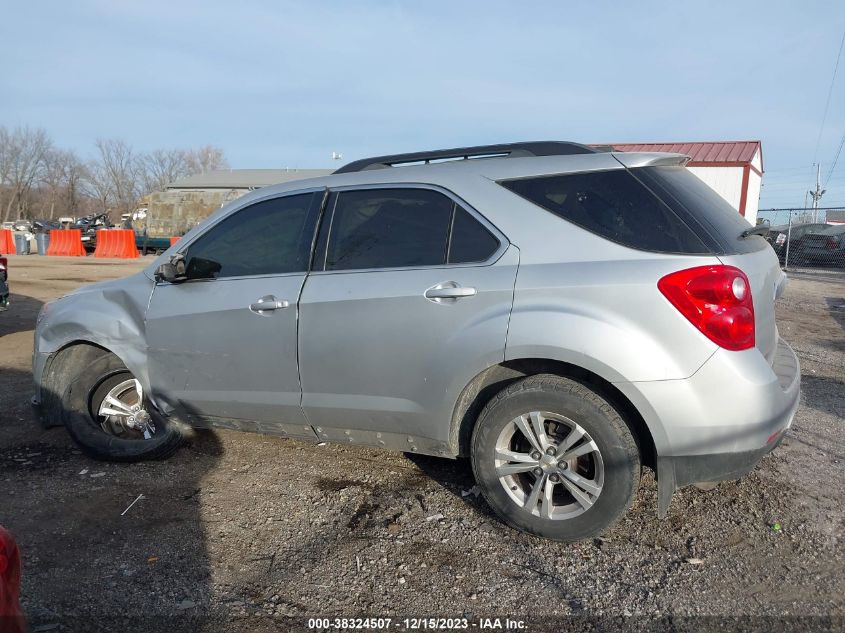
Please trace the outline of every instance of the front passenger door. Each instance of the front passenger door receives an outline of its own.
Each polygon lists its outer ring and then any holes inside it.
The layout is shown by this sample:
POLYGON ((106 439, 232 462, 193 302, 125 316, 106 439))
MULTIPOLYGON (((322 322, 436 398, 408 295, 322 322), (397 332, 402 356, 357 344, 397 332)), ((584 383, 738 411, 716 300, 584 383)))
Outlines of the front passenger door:
POLYGON ((301 392, 297 363, 297 304, 308 266, 323 190, 262 200, 238 210, 189 243, 184 251, 188 281, 156 284, 147 314, 147 330, 150 379, 154 396, 199 426, 217 426, 303 437, 314 437, 300 407, 301 392))

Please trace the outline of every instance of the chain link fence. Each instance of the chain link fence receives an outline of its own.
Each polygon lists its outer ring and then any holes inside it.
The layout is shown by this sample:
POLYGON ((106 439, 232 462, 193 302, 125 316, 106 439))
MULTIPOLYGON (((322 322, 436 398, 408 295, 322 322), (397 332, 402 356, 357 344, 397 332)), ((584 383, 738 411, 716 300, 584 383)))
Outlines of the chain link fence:
POLYGON ((758 221, 769 225, 770 229, 766 238, 779 257, 784 269, 802 269, 834 272, 845 275, 845 209, 802 209, 767 209, 758 211, 758 221))

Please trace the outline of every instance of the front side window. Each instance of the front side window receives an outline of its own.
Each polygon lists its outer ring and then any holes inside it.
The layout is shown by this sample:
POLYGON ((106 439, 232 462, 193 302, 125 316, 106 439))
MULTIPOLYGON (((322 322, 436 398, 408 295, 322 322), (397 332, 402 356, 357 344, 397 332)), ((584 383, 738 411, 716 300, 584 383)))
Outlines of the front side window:
POLYGON ((446 261, 448 236, 454 203, 450 198, 438 192, 422 189, 374 189, 358 191, 346 191, 334 194, 329 207, 333 212, 326 254, 325 270, 343 270, 443 265, 446 261))
POLYGON ((308 193, 272 199, 259 202, 239 210, 216 225, 189 246, 185 255, 187 279, 208 279, 245 276, 280 274, 306 271, 314 229, 314 216, 312 209, 315 193, 308 193))

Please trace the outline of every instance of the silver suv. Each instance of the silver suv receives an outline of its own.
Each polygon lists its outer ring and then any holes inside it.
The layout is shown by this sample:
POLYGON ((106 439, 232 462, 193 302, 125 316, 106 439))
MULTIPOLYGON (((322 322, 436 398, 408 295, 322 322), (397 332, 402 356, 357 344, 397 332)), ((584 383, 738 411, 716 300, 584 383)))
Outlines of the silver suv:
POLYGON ((218 427, 450 457, 468 456, 487 502, 510 526, 549 538, 574 541, 601 533, 624 514, 634 499, 643 465, 657 471, 659 515, 664 517, 677 487, 740 477, 778 444, 798 407, 800 374, 796 355, 777 333, 773 303, 786 283, 772 248, 723 199, 685 169, 684 155, 598 151, 573 143, 543 142, 478 147, 372 158, 347 165, 330 176, 263 188, 230 204, 187 235, 147 269, 129 278, 92 285, 44 306, 38 320, 34 361, 35 391, 47 423, 64 424, 84 451, 95 458, 125 461, 168 456, 179 446, 187 427, 218 427))

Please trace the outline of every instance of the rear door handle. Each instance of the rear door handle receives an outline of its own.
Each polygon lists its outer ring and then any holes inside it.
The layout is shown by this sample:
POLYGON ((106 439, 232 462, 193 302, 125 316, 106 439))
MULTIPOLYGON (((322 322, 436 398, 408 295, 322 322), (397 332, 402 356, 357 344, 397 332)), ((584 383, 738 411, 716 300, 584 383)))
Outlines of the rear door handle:
POLYGON ((424 296, 428 299, 434 300, 451 299, 456 299, 473 296, 478 292, 475 287, 463 287, 453 281, 449 281, 438 284, 426 290, 424 296))
POLYGON ((281 300, 272 295, 268 295, 260 298, 257 302, 250 304, 249 310, 258 314, 262 314, 265 312, 272 311, 289 307, 289 301, 281 300))

